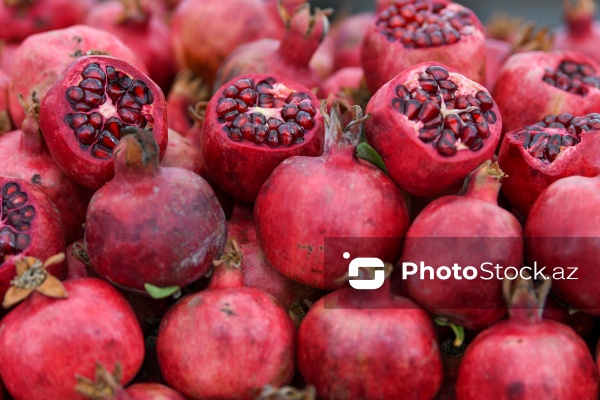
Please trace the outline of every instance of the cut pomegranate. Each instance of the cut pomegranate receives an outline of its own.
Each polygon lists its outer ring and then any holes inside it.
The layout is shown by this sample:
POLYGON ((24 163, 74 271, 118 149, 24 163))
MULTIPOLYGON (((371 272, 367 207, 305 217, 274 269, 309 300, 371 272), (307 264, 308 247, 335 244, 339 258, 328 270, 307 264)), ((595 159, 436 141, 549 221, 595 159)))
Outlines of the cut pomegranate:
POLYGON ((448 66, 430 62, 416 65, 406 70, 385 85, 372 97, 367 106, 367 111, 373 117, 364 124, 368 141, 382 157, 390 175, 402 189, 416 196, 429 196, 458 191, 467 175, 484 161, 491 158, 497 145, 502 127, 502 119, 493 99, 484 87, 466 78, 448 66))
POLYGON ((146 76, 127 63, 107 56, 88 56, 80 58, 65 70, 45 97, 41 105, 40 114, 40 125, 50 152, 60 168, 74 181, 88 188, 97 189, 114 176, 112 154, 114 149, 120 139, 124 128, 133 126, 152 131, 160 149, 160 157, 166 152, 167 140, 166 101, 159 87, 146 76))
POLYGON ((476 15, 470 10, 449 0, 397 0, 378 13, 363 41, 361 60, 368 86, 373 93, 404 69, 421 62, 432 61, 447 64, 472 80, 483 83, 485 71, 485 42, 483 28, 476 15))
POLYGON ((316 156, 323 153, 324 128, 317 99, 308 89, 290 80, 269 75, 245 75, 237 78, 227 83, 218 90, 206 107, 201 140, 201 146, 207 173, 214 182, 225 191, 243 200, 254 201, 260 187, 279 163, 293 155, 316 156))
POLYGON ((571 52, 552 51, 554 52, 528 52, 518 53, 510 57, 504 64, 499 73, 493 94, 502 115, 504 127, 504 133, 541 120, 548 115, 556 115, 564 113, 579 115, 596 112, 600 109, 600 67, 593 60, 582 54, 571 52))
POLYGON ((600 161, 598 157, 598 149, 600 145, 600 112, 577 117, 567 113, 556 115, 549 115, 535 124, 507 133, 500 148, 498 159, 501 167, 508 175, 502 186, 502 192, 512 205, 522 214, 527 215, 541 192, 553 182, 566 177, 576 175, 591 177, 600 174, 600 161))
MULTIPOLYGON (((45 195, 30 184, 24 181, 4 177, 0 177, 0 199, 2 207, 0 211, 0 300, 10 286, 10 282, 15 276, 15 261, 25 256, 35 255, 45 259, 65 250, 65 245, 61 220, 56 208, 45 195)), ((61 279, 65 277, 67 272, 66 263, 62 262, 51 266, 49 272, 61 279)))

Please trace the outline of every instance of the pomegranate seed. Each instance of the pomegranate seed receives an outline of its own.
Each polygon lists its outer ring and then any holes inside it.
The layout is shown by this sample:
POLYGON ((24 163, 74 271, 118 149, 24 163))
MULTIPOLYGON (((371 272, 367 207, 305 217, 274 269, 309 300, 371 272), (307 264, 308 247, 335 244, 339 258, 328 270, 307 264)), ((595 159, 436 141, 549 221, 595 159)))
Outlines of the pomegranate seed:
POLYGON ((241 133, 244 140, 253 142, 255 138, 255 127, 252 123, 247 123, 240 128, 241 133))
POLYGON ((480 91, 476 93, 475 97, 480 103, 481 107, 483 111, 487 111, 493 108, 493 100, 491 96, 487 92, 483 91, 480 91))
POLYGON ((256 92, 251 88, 244 88, 239 94, 239 99, 249 106, 251 106, 255 104, 255 102, 256 92))
POLYGON ((225 98, 218 102, 217 108, 217 112, 220 117, 224 117, 224 115, 234 110, 236 110, 237 106, 237 104, 234 99, 225 98))
POLYGON ((429 80, 420 80, 420 85, 423 90, 427 92, 433 93, 437 92, 438 86, 437 82, 435 80, 431 79, 429 80))
POLYGON ((253 88, 254 86, 254 82, 250 79, 241 79, 234 83, 234 85, 237 89, 241 91, 247 88, 253 88))
POLYGON ((430 99, 430 95, 426 92, 424 90, 418 89, 412 94, 412 95, 414 99, 415 99, 423 103, 424 102, 430 99))
POLYGON ((562 139, 562 146, 565 147, 573 146, 579 143, 579 140, 572 136, 564 136, 562 139))
POLYGON ((497 120, 496 114, 493 111, 489 110, 484 113, 486 120, 488 123, 489 124, 495 124, 497 120))
POLYGON ((289 119, 294 119, 298 112, 298 107, 294 104, 288 104, 282 109, 281 114, 282 118, 286 121, 291 120, 289 119))
POLYGON ((269 130, 267 126, 263 124, 262 125, 258 125, 255 130, 255 137, 254 142, 259 145, 260 145, 266 142, 268 136, 269 130))
POLYGON ((419 132, 419 137, 423 142, 428 143, 434 141, 440 134, 440 129, 438 128, 430 128, 426 129, 421 129, 419 132))
POLYGON ((104 148, 98 144, 96 144, 92 147, 91 152, 91 154, 95 157, 101 159, 106 159, 111 157, 113 152, 108 149, 104 148))
POLYGON ((476 151, 482 148, 484 144, 484 142, 482 138, 481 137, 477 137, 469 147, 471 151, 476 151))
POLYGON ((98 133, 91 124, 85 124, 78 128, 75 132, 80 143, 87 145, 91 145, 95 143, 98 138, 98 133))
POLYGON ((461 127, 461 120, 459 116, 455 114, 450 114, 445 118, 444 123, 444 128, 446 128, 452 130, 455 135, 458 135, 460 131, 461 127))
POLYGON ((299 111, 295 119, 295 122, 303 128, 307 130, 309 130, 313 128, 315 124, 315 123, 310 114, 304 111, 299 111))
POLYGON ((298 109, 302 111, 304 111, 308 113, 312 116, 313 116, 316 114, 316 110, 315 109, 310 102, 302 102, 298 104, 298 109))
POLYGON ((223 96, 227 98, 235 98, 239 92, 239 90, 234 86, 230 86, 223 91, 223 96))
POLYGON ((476 127, 475 126, 471 124, 466 124, 460 131, 460 136, 461 140, 465 145, 470 146, 475 140, 478 136, 478 132, 476 127))
POLYGON ((440 107, 434 102, 430 100, 424 102, 419 112, 418 117, 421 121, 426 122, 430 120, 439 115, 440 107))
POLYGON ((444 129, 441 136, 435 145, 438 152, 440 154, 447 157, 456 154, 457 149, 455 145, 455 139, 454 135, 450 129, 444 129))
POLYGON ((431 75, 434 79, 438 81, 447 79, 449 77, 449 73, 445 68, 438 66, 429 66, 425 71, 427 74, 431 75))
POLYGON ((242 141, 243 139, 243 137, 240 129, 238 128, 232 128, 230 131, 229 135, 232 140, 237 141, 242 141))
POLYGON ((266 117, 261 113, 257 113, 259 112, 251 114, 251 118, 252 122, 253 123, 257 125, 266 124, 266 117))
POLYGON ((104 89, 103 83, 96 79, 88 78, 79 83, 79 87, 83 89, 91 91, 95 93, 102 93, 104 89))
POLYGON ((402 85, 400 85, 396 87, 396 95, 402 99, 409 99, 410 97, 410 93, 406 87, 402 85))
POLYGON ((104 71, 100 68, 99 64, 93 63, 91 64, 90 64, 83 70, 82 75, 83 78, 89 78, 98 79, 102 81, 104 81, 106 78, 104 71))
POLYGON ((405 114, 408 118, 412 120, 416 118, 422 105, 421 101, 416 100, 412 99, 405 102, 405 114))
POLYGON ((283 123, 281 120, 274 118, 269 118, 268 122, 267 120, 267 125, 271 131, 272 130, 276 129, 283 123))
POLYGON ((267 139, 267 145, 271 147, 277 147, 279 143, 278 139, 278 135, 276 130, 271 130, 267 139))

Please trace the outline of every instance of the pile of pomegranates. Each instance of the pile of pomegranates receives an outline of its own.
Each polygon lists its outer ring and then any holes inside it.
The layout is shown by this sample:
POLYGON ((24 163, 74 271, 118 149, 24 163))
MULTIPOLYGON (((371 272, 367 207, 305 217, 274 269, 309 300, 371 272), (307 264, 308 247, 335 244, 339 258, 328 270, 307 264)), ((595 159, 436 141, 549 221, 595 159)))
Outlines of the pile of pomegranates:
POLYGON ((600 23, 595 20, 595 0, 564 0, 564 26, 551 28, 516 19, 502 28, 488 26, 478 13, 452 0, 373 0, 369 10, 356 14, 317 0, 0 0, 0 400, 476 400, 597 400, 600 392, 600 155, 600 23))

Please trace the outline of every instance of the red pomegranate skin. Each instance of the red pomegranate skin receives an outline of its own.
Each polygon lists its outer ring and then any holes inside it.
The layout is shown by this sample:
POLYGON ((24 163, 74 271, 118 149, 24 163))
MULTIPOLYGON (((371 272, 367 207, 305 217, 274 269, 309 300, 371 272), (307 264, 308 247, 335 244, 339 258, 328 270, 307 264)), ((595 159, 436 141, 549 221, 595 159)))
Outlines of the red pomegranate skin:
POLYGON ((597 43, 600 36, 600 23, 595 20, 595 2, 592 0, 575 0, 577 1, 564 2, 564 16, 565 24, 554 31, 553 48, 558 50, 575 51, 582 53, 600 63, 600 57, 597 51, 597 43))
POLYGON ((230 270, 226 263, 215 268, 209 287, 205 290, 186 296, 170 309, 162 319, 158 335, 157 351, 160 368, 168 384, 189 399, 201 400, 234 399, 246 400, 256 399, 266 384, 279 388, 288 383, 293 376, 294 364, 295 328, 285 310, 270 296, 258 289, 244 287, 241 271, 236 268, 230 270))
MULTIPOLYGON (((6 239, 2 234, 2 249, 5 256, 0 263, 0 298, 4 298, 6 292, 10 286, 10 282, 17 274, 15 267, 15 260, 25 256, 30 256, 45 260, 65 250, 65 244, 62 224, 58 211, 46 195, 27 182, 12 178, 0 176, 0 188, 5 188, 7 184, 17 184, 21 192, 27 194, 27 201, 24 207, 30 206, 34 208, 35 214, 29 222, 30 228, 22 232, 29 237, 30 241, 23 251, 13 255, 5 253, 7 244, 6 239)), ((67 264, 63 262, 48 266, 48 272, 60 279, 64 279, 67 274, 67 264)), ((13 233, 17 233, 12 225, 8 223, 6 215, 1 215, 0 227, 5 228, 9 225, 13 233)), ((4 204, 4 200, 0 192, 0 201, 4 204)), ((24 208, 14 208, 15 212, 24 208)))
POLYGON ((179 167, 193 172, 199 175, 202 175, 202 156, 200 150, 194 146, 191 140, 175 131, 176 130, 168 129, 168 140, 166 152, 160 163, 161 167, 179 167))
POLYGON ((137 383, 126 388, 125 392, 131 400, 186 400, 181 394, 167 386, 157 383, 137 383))
POLYGON ((361 67, 361 62, 360 58, 362 41, 374 18, 373 12, 364 12, 357 14, 351 15, 342 20, 335 28, 334 43, 334 69, 337 71, 343 68, 350 67, 361 67))
MULTIPOLYGON (((126 62, 107 56, 85 56, 77 59, 63 71, 42 101, 40 109, 40 127, 51 155, 61 170, 72 180, 80 185, 93 190, 98 189, 114 177, 113 157, 114 143, 109 139, 110 146, 102 149, 109 154, 102 157, 93 155, 95 147, 104 143, 100 135, 109 131, 108 124, 112 118, 117 120, 124 126, 138 126, 151 130, 159 146, 161 159, 167 149, 168 131, 166 109, 166 101, 160 88, 143 73, 126 62), (105 100, 97 106, 85 111, 76 110, 72 105, 66 93, 73 87, 79 88, 87 80, 81 74, 92 64, 97 64, 106 75, 101 92, 105 100), (108 89, 113 83, 107 83, 109 67, 113 67, 118 73, 131 78, 131 88, 138 82, 142 82, 148 90, 141 95, 146 101, 140 104, 128 94, 117 96, 117 100, 111 99, 108 89), (85 115, 90 116, 96 113, 102 118, 102 128, 96 130, 96 138, 85 144, 78 137, 75 129, 68 120, 69 116, 85 115), (138 110, 119 105, 126 100, 128 95, 130 102, 135 103, 138 110), (130 115, 135 112, 136 116, 129 121, 120 115, 124 109, 130 115), (133 121, 136 118, 145 118, 146 122, 133 121), (150 92, 153 97, 153 101, 148 100, 150 92)), ((118 127, 119 133, 115 135, 114 140, 118 141, 122 133, 118 127)), ((86 104, 82 101, 76 104, 86 104)))
POLYGON ((500 69, 512 52, 512 45, 507 41, 491 38, 486 38, 485 42, 486 60, 486 79, 485 87, 491 92, 493 91, 500 69))
POLYGON ((452 156, 443 156, 431 145, 418 138, 419 130, 424 124, 420 121, 412 121, 405 115, 398 112, 393 106, 397 85, 403 85, 409 89, 419 86, 419 75, 431 66, 441 66, 450 73, 449 79, 458 86, 457 94, 475 94, 480 91, 488 92, 483 86, 470 80, 446 65, 431 62, 427 62, 410 67, 380 88, 373 96, 366 107, 366 113, 373 115, 365 124, 365 131, 368 142, 381 155, 390 176, 400 187, 412 195, 420 197, 436 196, 458 192, 461 188, 465 178, 482 163, 493 156, 501 134, 503 121, 495 101, 490 111, 495 114, 496 123, 489 124, 490 134, 485 140, 482 148, 473 152, 467 147, 459 150, 452 156))
POLYGON ((311 287, 322 289, 335 289, 343 286, 336 280, 348 273, 348 261, 341 258, 342 253, 350 251, 356 256, 367 253, 372 257, 393 261, 397 260, 405 234, 409 224, 408 214, 402 193, 389 177, 376 167, 360 163, 356 155, 356 148, 360 135, 358 114, 353 129, 344 130, 338 110, 333 106, 326 134, 327 144, 325 154, 319 157, 293 157, 280 164, 262 187, 256 200, 254 211, 257 227, 257 237, 265 256, 271 265, 288 278, 311 287), (331 247, 326 249, 326 238, 345 238, 330 243, 331 247), (280 206, 291 202, 295 205, 291 208, 280 206), (290 185, 288 182, 300 179, 299 184, 290 185))
POLYGON ((379 11, 373 19, 362 43, 361 54, 361 64, 364 70, 368 88, 374 93, 387 82, 404 70, 416 64, 432 61, 448 65, 466 77, 481 84, 485 83, 485 41, 484 30, 481 23, 475 14, 470 9, 449 0, 435 0, 434 4, 443 4, 448 12, 464 12, 469 14, 472 25, 468 25, 459 32, 461 38, 453 44, 446 44, 439 46, 419 48, 405 48, 404 44, 398 40, 391 41, 378 31, 377 18, 383 13, 379 11))
POLYGON ((146 4, 140 4, 137 9, 127 9, 123 1, 114 0, 96 4, 91 12, 87 14, 85 24, 113 34, 131 49, 140 60, 144 62, 149 71, 149 75, 165 92, 172 82, 176 72, 174 53, 170 39, 170 29, 161 16, 157 14, 146 4))
POLYGON ((171 39, 179 68, 188 68, 201 77, 209 84, 213 84, 217 71, 224 59, 240 45, 266 37, 277 37, 281 29, 267 12, 265 4, 262 0, 210 0, 199 3, 195 0, 182 0, 173 12, 171 23, 171 39), (232 21, 232 23, 223 23, 223 21, 232 21), (235 15, 235 23, 231 20, 235 15), (204 38, 200 42, 197 38, 204 38))
MULTIPOLYGON (((277 166, 284 160, 293 156, 316 156, 323 153, 324 141, 324 133, 323 120, 319 110, 319 103, 316 96, 307 88, 295 82, 285 78, 273 75, 252 74, 240 76, 226 83, 217 90, 206 107, 206 112, 201 132, 200 144, 207 176, 223 190, 244 201, 254 201, 260 188, 277 166), (289 146, 271 147, 265 144, 260 145, 247 141, 233 141, 224 130, 217 111, 218 104, 225 90, 242 79, 251 79, 257 84, 266 79, 272 79, 276 81, 275 85, 281 84, 281 92, 286 93, 288 89, 293 91, 307 94, 311 105, 316 111, 314 118, 314 125, 311 129, 307 130, 302 143, 295 143, 289 146)), ((274 118, 279 119, 281 114, 275 108, 265 109, 257 107, 257 111, 266 115, 273 110, 275 114, 274 118)))
POLYGON ((15 53, 9 73, 11 81, 9 91, 9 109, 14 126, 21 126, 25 116, 25 112, 18 100, 18 94, 21 93, 30 105, 34 97, 41 101, 60 75, 77 57, 82 56, 91 51, 100 51, 131 64, 143 73, 147 72, 146 67, 129 48, 115 36, 107 32, 94 28, 82 25, 76 25, 68 28, 55 30, 30 36, 24 40, 15 53))
POLYGON ((0 3, 0 40, 5 40, 9 42, 21 42, 31 35, 51 30, 65 28, 83 22, 85 16, 94 4, 94 0, 84 0, 73 2, 66 0, 39 0, 34 2, 24 1, 11 2, 16 4, 11 6, 8 1, 0 3))
POLYGON ((536 51, 517 53, 508 58, 500 70, 493 92, 493 96, 497 103, 501 113, 503 122, 503 132, 507 132, 541 120, 547 115, 553 114, 570 113, 574 115, 582 115, 600 111, 600 90, 589 85, 589 92, 584 96, 571 93, 546 83, 543 80, 546 67, 556 71, 562 61, 570 61, 589 65, 595 72, 595 76, 600 76, 600 65, 590 58, 580 53, 567 51, 556 51, 548 52, 536 51))
POLYGON ((3 42, 0 46, 0 68, 4 70, 7 74, 11 70, 11 66, 13 61, 14 55, 17 49, 20 45, 20 43, 11 43, 3 42))
POLYGON ((529 263, 537 262, 539 266, 546 266, 546 271, 551 272, 557 267, 562 267, 565 272, 565 278, 573 272, 568 267, 577 267, 578 269, 573 276, 578 280, 554 280, 552 290, 562 301, 572 307, 593 315, 600 315, 600 300, 597 295, 600 279, 596 263, 600 250, 597 239, 600 235, 600 222, 597 217, 595 204, 600 204, 600 177, 571 176, 557 181, 544 190, 534 204, 529 214, 525 227, 525 236, 526 252, 529 263))
POLYGON ((430 316, 409 299, 391 295, 387 281, 380 289, 361 291, 353 289, 341 289, 333 292, 320 299, 311 307, 298 332, 297 365, 307 383, 314 385, 319 399, 431 399, 442 384, 442 362, 436 334, 430 316))
POLYGON ((227 235, 224 214, 213 191, 205 180, 191 171, 173 167, 159 167, 158 162, 158 147, 150 132, 138 129, 136 133, 125 136, 115 148, 115 178, 95 193, 88 208, 85 231, 85 244, 93 268, 103 277, 119 287, 142 295, 146 294, 144 284, 148 283, 160 287, 178 286, 182 288, 202 276, 210 267, 213 259, 217 258, 224 247, 227 235))
MULTIPOLYGON (((4 70, 0 69, 0 135, 11 130, 12 128, 12 124, 8 110, 9 104, 8 90, 10 81, 9 77, 4 70)), ((0 53, 3 51, 0 49, 0 53)))
POLYGON ((110 370, 114 370, 115 364, 120 363, 123 369, 122 383, 130 382, 140 368, 144 355, 144 343, 140 328, 130 307, 117 290, 104 281, 92 278, 83 278, 63 282, 68 295, 67 299, 53 299, 35 292, 0 321, 0 374, 8 390, 15 399, 85 399, 74 391, 77 374, 93 380, 96 363, 100 363, 110 370))
POLYGON ((340 98, 346 100, 351 104, 355 103, 350 94, 352 90, 358 90, 365 75, 364 74, 361 67, 347 67, 339 70, 334 73, 325 80, 322 85, 322 91, 324 94, 325 98, 328 98, 328 104, 333 104, 329 100, 332 98, 340 98))

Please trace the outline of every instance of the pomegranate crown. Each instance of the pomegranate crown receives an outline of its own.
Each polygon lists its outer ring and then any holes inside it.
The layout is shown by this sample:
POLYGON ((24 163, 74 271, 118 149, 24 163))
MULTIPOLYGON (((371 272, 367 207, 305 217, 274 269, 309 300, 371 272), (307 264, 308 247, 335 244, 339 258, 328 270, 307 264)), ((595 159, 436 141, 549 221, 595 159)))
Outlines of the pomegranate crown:
POLYGON ((323 27, 319 35, 319 42, 321 42, 326 36, 329 30, 329 21, 328 17, 333 14, 333 9, 325 9, 315 8, 314 14, 311 14, 310 5, 309 3, 304 3, 297 7, 291 15, 289 13, 284 4, 284 0, 279 0, 278 7, 280 15, 288 31, 299 32, 303 33, 305 38, 311 37, 313 32, 319 27, 323 27))
POLYGON ((356 105, 348 107, 345 102, 335 100, 329 113, 327 111, 327 105, 326 101, 321 101, 321 114, 323 115, 326 127, 326 148, 329 150, 337 146, 350 146, 355 149, 360 140, 363 122, 370 118, 370 114, 363 116, 363 112, 360 106, 356 105), (344 127, 342 120, 343 114, 349 114, 353 120, 344 127))
POLYGON ((550 290, 551 282, 551 278, 545 278, 542 284, 536 288, 532 277, 519 277, 513 280, 509 279, 504 279, 503 284, 503 293, 509 309, 510 318, 530 322, 537 322, 541 321, 544 308, 545 302, 550 290))
MULTIPOLYGON (((113 373, 111 374, 101 363, 97 362, 96 365, 94 381, 92 380, 80 375, 76 376, 77 384, 76 382, 75 391, 83 396, 92 400, 103 400, 116 398, 118 394, 122 396, 124 395, 120 382, 122 378, 123 372, 121 364, 117 362, 113 373)), ((119 397, 119 399, 126 398, 130 398, 128 397, 119 397)))
POLYGON ((564 0, 564 9, 565 15, 567 19, 593 18, 595 13, 595 5, 594 0, 564 0))

